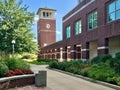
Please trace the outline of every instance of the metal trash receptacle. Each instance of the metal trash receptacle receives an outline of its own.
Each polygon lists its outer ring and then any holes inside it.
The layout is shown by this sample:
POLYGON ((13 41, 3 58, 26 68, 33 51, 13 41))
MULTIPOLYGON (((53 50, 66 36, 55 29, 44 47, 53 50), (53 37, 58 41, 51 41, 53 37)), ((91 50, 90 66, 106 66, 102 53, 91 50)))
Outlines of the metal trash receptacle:
POLYGON ((35 84, 37 87, 46 86, 47 80, 47 72, 45 71, 38 71, 40 72, 36 74, 35 77, 35 84))

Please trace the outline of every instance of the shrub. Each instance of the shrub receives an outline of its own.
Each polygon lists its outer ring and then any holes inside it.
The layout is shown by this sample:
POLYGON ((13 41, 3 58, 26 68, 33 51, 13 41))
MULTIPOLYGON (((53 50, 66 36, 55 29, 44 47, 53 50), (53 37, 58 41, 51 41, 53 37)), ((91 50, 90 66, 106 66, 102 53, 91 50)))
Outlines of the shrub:
POLYGON ((92 60, 91 58, 91 63, 94 64, 96 64, 100 62, 100 60, 99 62, 100 56, 98 56, 94 57, 92 60))
POLYGON ((100 56, 100 61, 105 63, 107 61, 111 59, 113 57, 109 54, 104 54, 100 56))
POLYGON ((48 64, 55 61, 58 62, 58 60, 54 59, 37 59, 38 62, 46 62, 48 64))
POLYGON ((74 61, 76 60, 67 62, 66 61, 62 62, 51 62, 49 66, 49 67, 54 68, 55 68, 65 71, 77 74, 80 74, 82 69, 86 68, 90 66, 89 64, 85 63, 84 62, 79 60, 80 61, 74 61))
POLYGON ((120 59, 120 52, 119 52, 115 54, 115 58, 120 59))
POLYGON ((29 65, 24 61, 20 59, 7 58, 5 59, 4 60, 6 64, 10 70, 13 70, 18 68, 19 69, 26 69, 26 70, 30 69, 30 65, 29 65))
POLYGON ((37 59, 37 55, 35 54, 26 54, 22 56, 22 59, 37 59))
POLYGON ((47 63, 42 61, 40 62, 36 60, 33 61, 28 63, 39 65, 46 65, 47 63))
POLYGON ((102 63, 98 64, 94 64, 88 71, 88 76, 92 78, 104 81, 108 81, 107 80, 108 77, 112 77, 116 74, 115 73, 114 69, 110 68, 109 64, 105 63, 102 63))
POLYGON ((92 64, 97 64, 101 62, 105 62, 104 63, 112 58, 112 56, 108 54, 102 54, 104 55, 94 57, 91 61, 92 64))
POLYGON ((0 65, 0 77, 4 77, 6 72, 9 70, 6 64, 1 62, 0 65))
POLYGON ((58 69, 58 62, 54 61, 55 62, 51 62, 49 65, 50 68, 54 68, 58 69))
POLYGON ((83 68, 80 72, 80 74, 84 76, 88 76, 88 72, 91 67, 90 65, 89 67, 83 68))
POLYGON ((116 58, 114 58, 110 60, 110 67, 114 68, 117 74, 120 74, 120 59, 116 58))
POLYGON ((66 62, 58 62, 58 69, 65 71, 65 70, 68 65, 69 64, 65 61, 66 62))
POLYGON ((21 58, 23 59, 30 59, 30 55, 26 55, 21 58))

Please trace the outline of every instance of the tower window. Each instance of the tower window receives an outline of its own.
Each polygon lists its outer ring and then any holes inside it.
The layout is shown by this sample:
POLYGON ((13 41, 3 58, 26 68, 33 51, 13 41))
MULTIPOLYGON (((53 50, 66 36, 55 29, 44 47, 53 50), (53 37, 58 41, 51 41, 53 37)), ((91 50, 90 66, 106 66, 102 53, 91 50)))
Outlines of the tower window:
POLYGON ((45 12, 43 12, 43 17, 45 17, 45 12))
POLYGON ((47 13, 47 17, 49 17, 49 13, 47 11, 46 15, 47 13))

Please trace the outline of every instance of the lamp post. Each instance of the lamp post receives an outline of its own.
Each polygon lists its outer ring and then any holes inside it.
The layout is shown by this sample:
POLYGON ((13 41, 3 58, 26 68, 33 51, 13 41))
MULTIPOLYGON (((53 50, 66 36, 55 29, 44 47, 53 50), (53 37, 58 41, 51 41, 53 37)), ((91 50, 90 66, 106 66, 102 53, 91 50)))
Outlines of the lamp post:
POLYGON ((15 40, 12 40, 12 56, 14 59, 14 44, 16 43, 15 40))

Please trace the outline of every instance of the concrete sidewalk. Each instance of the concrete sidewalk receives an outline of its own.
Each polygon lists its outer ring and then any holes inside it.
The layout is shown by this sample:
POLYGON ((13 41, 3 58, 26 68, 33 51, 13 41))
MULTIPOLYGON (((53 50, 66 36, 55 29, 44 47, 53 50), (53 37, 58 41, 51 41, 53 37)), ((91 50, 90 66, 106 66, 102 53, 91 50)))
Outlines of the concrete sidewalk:
POLYGON ((40 70, 45 70, 47 71, 47 85, 46 89, 47 88, 50 90, 116 90, 105 86, 99 85, 85 80, 78 78, 68 75, 58 72, 47 69, 46 68, 46 66, 31 65, 31 69, 36 73, 40 70))

